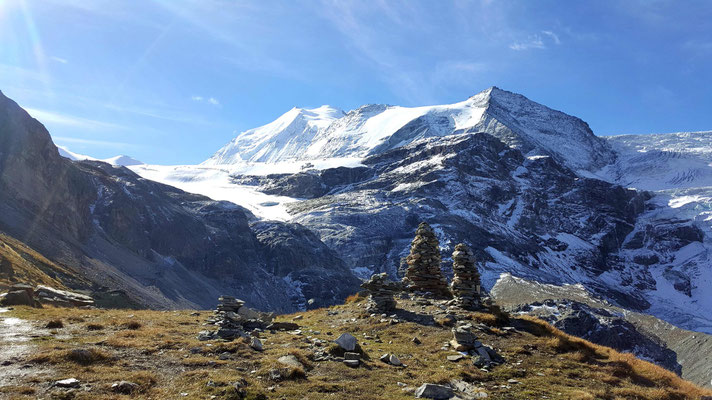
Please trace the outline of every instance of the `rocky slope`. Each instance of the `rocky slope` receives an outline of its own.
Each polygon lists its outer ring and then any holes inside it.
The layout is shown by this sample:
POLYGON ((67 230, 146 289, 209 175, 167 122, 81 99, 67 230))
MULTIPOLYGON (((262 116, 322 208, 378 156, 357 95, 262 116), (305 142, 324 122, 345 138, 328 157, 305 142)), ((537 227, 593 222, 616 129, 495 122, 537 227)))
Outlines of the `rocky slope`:
POLYGON ((215 201, 142 178, 125 168, 94 161, 74 162, 60 156, 44 127, 12 101, 0 94, 0 229, 21 240, 56 262, 75 267, 83 277, 101 286, 124 290, 140 303, 154 307, 211 307, 218 293, 236 293, 256 307, 279 310, 302 309, 311 298, 314 306, 335 303, 354 291, 358 283, 340 259, 311 232, 297 225, 268 221, 250 227, 250 213, 231 203, 215 201))
POLYGON ((712 350, 712 335, 685 330, 647 314, 634 312, 614 305, 592 294, 581 285, 557 285, 543 284, 516 277, 510 274, 503 274, 497 281, 490 293, 495 301, 505 309, 515 313, 535 316, 546 320, 567 333, 584 338, 595 343, 615 348, 620 351, 634 353, 637 357, 653 362, 679 374, 686 379, 707 387, 712 387, 712 372, 707 368, 708 356, 712 350))

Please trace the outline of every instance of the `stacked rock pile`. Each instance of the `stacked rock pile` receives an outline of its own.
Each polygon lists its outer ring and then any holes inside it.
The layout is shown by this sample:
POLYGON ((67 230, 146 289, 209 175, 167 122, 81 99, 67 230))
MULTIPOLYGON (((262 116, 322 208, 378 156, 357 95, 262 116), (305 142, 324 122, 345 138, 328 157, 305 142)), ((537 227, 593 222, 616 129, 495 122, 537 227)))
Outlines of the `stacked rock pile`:
POLYGON ((415 291, 429 292, 437 296, 450 297, 450 293, 448 289, 447 282, 440 269, 441 258, 438 240, 432 228, 427 223, 423 222, 417 228, 416 235, 411 245, 410 253, 406 260, 408 267, 403 281, 410 290, 415 291))
MULTIPOLYGON (((455 350, 463 353, 467 353, 473 357, 472 361, 475 366, 486 369, 506 362, 494 349, 481 343, 472 332, 473 325, 467 323, 465 324, 460 324, 452 330, 454 338, 450 343, 451 347, 455 350)), ((457 358, 447 358, 453 360, 457 360, 457 358)))
POLYGON ((454 297, 454 304, 464 309, 471 310, 478 310, 481 306, 481 299, 480 295, 481 291, 480 275, 475 264, 475 258, 473 253, 469 247, 461 243, 455 246, 455 250, 452 255, 454 276, 451 285, 451 291, 454 297))
POLYGON ((212 316, 208 319, 207 324, 218 326, 218 330, 214 331, 201 331, 198 336, 198 340, 212 340, 217 339, 232 340, 239 337, 250 337, 245 331, 251 331, 257 329, 267 329, 274 316, 272 313, 262 313, 244 306, 244 301, 231 296, 224 295, 219 297, 217 306, 212 316))
POLYGON ((468 323, 469 324, 460 324, 452 329, 453 334, 454 338, 450 343, 453 349, 457 351, 468 351, 476 347, 478 343, 476 336, 472 332, 472 325, 468 323))
POLYGON ((392 311, 396 308, 396 302, 394 298, 395 293, 403 289, 400 283, 388 280, 387 273, 373 274, 370 279, 360 286, 369 292, 369 296, 367 306, 367 311, 371 313, 384 313, 392 311))

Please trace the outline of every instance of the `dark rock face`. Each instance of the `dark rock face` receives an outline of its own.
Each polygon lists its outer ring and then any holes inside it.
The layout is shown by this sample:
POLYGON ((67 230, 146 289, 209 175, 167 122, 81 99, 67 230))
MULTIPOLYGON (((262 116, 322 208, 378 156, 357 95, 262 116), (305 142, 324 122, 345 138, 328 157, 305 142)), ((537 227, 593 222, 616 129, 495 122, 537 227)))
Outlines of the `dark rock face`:
POLYGON ((269 194, 273 194, 298 198, 311 199, 323 196, 337 187, 343 186, 362 181, 368 178, 372 172, 369 168, 363 167, 350 168, 346 167, 338 167, 319 171, 310 170, 294 174, 274 174, 263 177, 259 176, 240 176, 233 178, 236 183, 260 186, 259 191, 269 194))
POLYGON ((141 303, 155 307, 212 307, 219 293, 235 293, 255 307, 279 310, 294 310, 302 304, 289 295, 298 290, 319 305, 334 304, 358 289, 358 282, 338 258, 311 232, 296 225, 285 224, 259 225, 253 232, 245 210, 231 203, 215 201, 141 178, 126 168, 99 162, 72 162, 61 157, 44 127, 13 102, 0 94, 0 228, 40 250, 49 257, 69 265, 75 265, 99 286, 108 286, 125 291, 141 303))
MULTIPOLYGON (((366 279, 371 273, 386 272, 394 279, 407 251, 411 235, 419 220, 431 221, 445 253, 451 253, 456 242, 468 244, 482 264, 505 259, 518 274, 556 283, 590 280, 588 286, 600 292, 610 289, 595 284, 598 276, 623 264, 617 255, 627 236, 634 230, 637 216, 644 211, 649 195, 594 179, 583 178, 548 156, 527 157, 489 134, 477 133, 424 139, 365 159, 363 163, 369 170, 355 174, 347 169, 322 171, 321 175, 349 174, 341 180, 349 183, 329 187, 326 195, 290 204, 290 210, 295 216, 294 220, 316 232, 330 248, 336 249, 349 266, 366 279), (354 175, 362 178, 353 182, 354 175)), ((632 280, 628 287, 611 294, 638 310, 650 306, 637 293, 632 280)), ((277 187, 277 180, 270 185, 270 177, 263 177, 259 185, 277 187)))
POLYGON ((537 302, 517 307, 511 311, 515 312, 524 313, 540 317, 568 334, 583 338, 592 342, 613 348, 620 351, 633 353, 638 357, 655 363, 680 375, 683 367, 677 362, 677 354, 668 348, 664 344, 641 332, 622 315, 618 315, 601 308, 595 308, 579 302, 568 300, 548 300, 543 302, 537 302))

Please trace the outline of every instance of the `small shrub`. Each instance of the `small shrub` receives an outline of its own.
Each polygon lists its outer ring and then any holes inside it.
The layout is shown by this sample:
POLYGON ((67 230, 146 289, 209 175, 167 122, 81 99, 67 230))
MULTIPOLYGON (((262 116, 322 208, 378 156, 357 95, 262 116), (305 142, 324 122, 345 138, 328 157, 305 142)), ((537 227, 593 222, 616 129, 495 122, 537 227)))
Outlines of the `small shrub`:
POLYGON ((131 330, 137 330, 141 328, 142 326, 142 324, 136 321, 131 321, 121 325, 121 328, 131 330))
POLYGON ((83 365, 89 365, 100 362, 106 361, 110 357, 103 352, 96 349, 75 349, 67 351, 64 359, 83 365))
POLYGON ((57 319, 56 320, 52 320, 47 323, 45 327, 47 329, 60 329, 64 327, 63 323, 61 320, 57 319))
POLYGON ((359 303, 359 302, 363 301, 368 297, 366 296, 360 292, 357 293, 349 296, 345 299, 345 304, 359 303))
POLYGON ((85 326, 88 331, 96 331, 103 330, 104 328, 104 326, 100 324, 89 324, 85 326))

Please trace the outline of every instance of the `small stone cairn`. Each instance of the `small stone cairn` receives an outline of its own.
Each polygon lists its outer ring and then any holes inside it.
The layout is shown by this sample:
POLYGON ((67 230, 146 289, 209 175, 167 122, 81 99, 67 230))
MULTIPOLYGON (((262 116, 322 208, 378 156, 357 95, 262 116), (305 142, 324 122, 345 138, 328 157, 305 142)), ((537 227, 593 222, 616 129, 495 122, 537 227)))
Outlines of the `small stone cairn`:
POLYGON ((239 337, 249 337, 246 331, 258 329, 265 329, 275 316, 271 313, 265 313, 254 310, 244 306, 245 302, 232 296, 226 296, 224 295, 219 297, 217 307, 212 317, 208 319, 207 324, 219 326, 217 331, 201 331, 198 336, 198 340, 213 340, 217 339, 232 340, 239 337))
POLYGON ((361 284, 361 287, 369 292, 369 296, 367 306, 367 311, 370 313, 376 313, 380 314, 392 311, 396 308, 396 302, 394 298, 394 294, 402 289, 402 285, 397 282, 389 281, 386 273, 373 274, 369 280, 361 284))
POLYGON ((429 292, 440 297, 452 297, 448 289, 447 282, 440 269, 441 258, 438 240, 429 224, 423 222, 417 228, 416 235, 411 245, 410 253, 406 260, 408 265, 406 275, 403 280, 404 284, 412 291, 416 291, 429 292))
POLYGON ((474 255, 470 248, 464 244, 460 243, 455 246, 455 250, 452 255, 454 276, 451 285, 451 291, 454 297, 454 304, 466 310, 478 310, 481 306, 481 289, 480 276, 476 267, 474 255))
POLYGON ((453 349, 457 351, 468 351, 476 347, 478 342, 476 337, 472 331, 472 324, 459 324, 452 329, 453 336, 453 340, 451 340, 450 344, 453 349))
POLYGON ((452 330, 453 334, 453 338, 450 342, 450 347, 454 350, 463 353, 467 353, 473 357, 472 362, 476 367, 488 369, 505 362, 504 358, 499 355, 494 349, 489 346, 485 345, 478 341, 475 335, 472 331, 473 327, 471 323, 460 323, 452 330))

